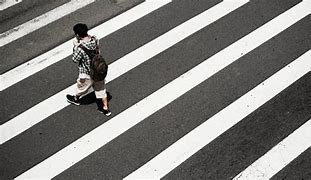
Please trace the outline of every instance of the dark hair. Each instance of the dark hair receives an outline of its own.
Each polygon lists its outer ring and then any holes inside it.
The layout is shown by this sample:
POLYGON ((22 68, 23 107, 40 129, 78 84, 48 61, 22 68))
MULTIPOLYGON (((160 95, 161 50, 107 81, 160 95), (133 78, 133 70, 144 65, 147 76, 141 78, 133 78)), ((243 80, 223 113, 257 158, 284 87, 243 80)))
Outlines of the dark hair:
POLYGON ((86 24, 79 23, 75 25, 74 24, 73 30, 75 34, 82 38, 87 36, 88 28, 86 24))

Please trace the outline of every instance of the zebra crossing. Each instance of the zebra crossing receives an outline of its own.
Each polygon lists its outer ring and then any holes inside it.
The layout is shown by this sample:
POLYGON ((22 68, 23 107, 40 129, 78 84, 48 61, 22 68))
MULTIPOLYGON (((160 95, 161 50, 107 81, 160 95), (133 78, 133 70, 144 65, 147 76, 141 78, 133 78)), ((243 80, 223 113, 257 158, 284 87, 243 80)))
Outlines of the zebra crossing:
POLYGON ((93 2, 94 2, 94 0, 88 1, 81 1, 77 0, 75 1, 71 1, 48 12, 25 23, 0 34, 1 39, 0 43, 1 41, 0 47, 1 47, 17 39, 34 31, 58 19, 77 10, 78 9, 84 7, 89 4, 93 2), (58 15, 60 16, 55 16, 58 15))
MULTIPOLYGON (((169 146, 173 149, 167 149, 157 156, 151 161, 146 164, 140 169, 136 171, 127 179, 154 178, 158 179, 163 177, 167 173, 207 144, 242 119, 252 112, 252 110, 256 109, 260 106, 273 95, 273 93, 269 94, 265 94, 263 92, 267 91, 269 89, 278 89, 275 86, 269 87, 276 84, 280 79, 271 77, 271 78, 263 82, 263 85, 261 84, 255 88, 250 91, 246 94, 209 119, 204 123, 192 131, 187 135, 171 146, 169 146), (232 118, 232 122, 228 121, 223 122, 222 120, 229 116, 235 116, 232 118), (200 137, 208 137, 205 143, 200 144, 200 137), (254 98, 254 95, 259 96, 254 98), (262 87, 267 85, 268 87, 262 87), (260 102, 262 99, 264 102, 260 102), (265 95, 268 97, 263 97, 265 95), (260 93, 262 93, 262 97, 260 93)), ((297 66, 297 72, 292 74, 303 73, 307 73, 310 68, 306 59, 310 58, 310 51, 305 57, 304 55, 304 60, 302 64, 297 66), (305 67, 306 71, 302 71, 301 67, 305 67)), ((282 69, 282 71, 274 75, 284 77, 283 71, 287 71, 282 69)), ((284 85, 280 83, 278 86, 284 87, 284 85)), ((296 62, 290 65, 293 67, 296 62)), ((297 77, 301 77, 301 75, 297 77)))
MULTIPOLYGON (((5 110, 0 128, 1 148, 1 177, 5 179, 86 179, 161 179, 270 179, 303 153, 308 153, 310 149, 310 101, 310 33, 306 30, 310 25, 311 1, 259 1, 253 0, 197 2, 190 1, 146 0, 90 30, 90 34, 96 34, 107 47, 117 37, 127 37, 134 30, 145 27, 151 31, 158 31, 158 35, 152 39, 143 33, 132 39, 147 39, 135 47, 128 47, 128 52, 110 62, 107 79, 108 87, 113 96, 111 107, 114 115, 109 119, 94 113, 92 104, 81 107, 69 106, 65 99, 65 95, 74 92, 73 77, 64 84, 58 85, 50 92, 37 98, 26 107, 15 110, 10 109, 9 93, 27 81, 38 81, 38 86, 42 85, 34 76, 46 76, 52 74, 46 70, 51 68, 58 73, 64 70, 64 64, 68 67, 71 50, 71 39, 37 57, 1 74, 1 97, 8 107, 2 107, 1 111, 5 110), (230 147, 215 145, 229 142, 238 142, 231 146, 246 151, 243 146, 250 148, 249 156, 244 155, 230 147), (256 130, 245 137, 237 135, 244 132, 246 127, 271 127, 272 130, 256 130), (196 12, 190 17, 178 20, 177 8, 196 12), (256 133, 262 131, 258 136, 271 134, 266 145, 256 138, 256 133), (269 123, 260 122, 277 113, 282 114, 269 123), (182 21, 174 26, 165 27, 165 22, 182 21), (164 24, 147 24, 158 18, 164 24), (215 162, 223 160, 222 154, 226 159, 214 167, 215 162), (286 143, 290 137, 296 137, 291 143, 286 143), (225 134, 233 132, 238 132, 232 137, 225 134), (256 148, 255 142, 259 142, 262 147, 256 148), (281 153, 285 154, 279 158, 275 156, 281 153), (258 14, 256 9, 267 15, 258 14), (268 103, 280 103, 274 106, 268 103), (232 152, 217 153, 228 150, 232 152), (261 112, 270 109, 268 113, 261 112), (289 121, 295 117, 295 122, 289 121), (171 12, 175 7, 176 13, 171 12)), ((68 76, 74 72, 73 68, 64 73, 68 76)), ((31 95, 29 90, 25 90, 25 95, 31 95)), ((308 178, 302 173, 299 178, 308 178)))
POLYGON ((0 4, 0 10, 3 10, 10 7, 15 5, 21 2, 23 0, 9 1, 3 0, 5 1, 1 1, 0 4))

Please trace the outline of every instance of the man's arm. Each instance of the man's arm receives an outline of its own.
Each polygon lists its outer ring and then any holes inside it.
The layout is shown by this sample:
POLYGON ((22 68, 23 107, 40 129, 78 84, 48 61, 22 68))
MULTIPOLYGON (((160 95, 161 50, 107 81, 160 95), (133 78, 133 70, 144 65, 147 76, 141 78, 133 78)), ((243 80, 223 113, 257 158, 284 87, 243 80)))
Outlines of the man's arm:
POLYGON ((74 38, 73 41, 73 47, 74 45, 73 50, 73 54, 72 59, 74 63, 75 63, 79 62, 82 57, 81 49, 77 47, 81 44, 80 43, 77 38, 74 38))
POLYGON ((73 54, 72 59, 74 63, 76 63, 80 61, 83 55, 82 52, 81 48, 75 46, 73 50, 73 54))

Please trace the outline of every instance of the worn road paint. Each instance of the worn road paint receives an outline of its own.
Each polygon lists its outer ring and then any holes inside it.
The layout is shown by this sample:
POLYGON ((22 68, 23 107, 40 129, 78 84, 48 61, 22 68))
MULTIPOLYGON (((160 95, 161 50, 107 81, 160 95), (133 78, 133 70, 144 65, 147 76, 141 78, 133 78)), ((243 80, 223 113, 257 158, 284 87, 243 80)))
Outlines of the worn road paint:
MULTIPOLYGON (((308 120, 307 122, 297 129, 287 137, 270 150, 264 155, 257 160, 247 168, 236 176, 233 180, 247 180, 252 179, 263 180, 267 180, 271 178, 292 161, 311 146, 311 120, 308 120)), ((311 57, 309 55, 309 60, 311 57)))
POLYGON ((71 1, 56 8, 48 12, 29 21, 16 27, 0 34, 0 47, 1 47, 13 41, 34 31, 67 15, 85 6, 94 2, 96 1, 94 0, 71 0, 71 1))
POLYGON ((4 10, 10 7, 22 2, 22 0, 0 0, 0 11, 4 10))

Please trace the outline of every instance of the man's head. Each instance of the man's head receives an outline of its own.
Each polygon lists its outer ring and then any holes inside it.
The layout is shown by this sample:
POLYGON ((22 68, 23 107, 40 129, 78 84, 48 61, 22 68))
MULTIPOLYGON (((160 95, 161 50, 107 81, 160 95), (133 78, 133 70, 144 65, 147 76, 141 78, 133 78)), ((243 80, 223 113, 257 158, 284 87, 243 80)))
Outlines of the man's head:
POLYGON ((76 35, 77 35, 81 38, 83 38, 87 36, 88 28, 86 24, 79 23, 75 25, 74 24, 73 30, 75 34, 76 35))

